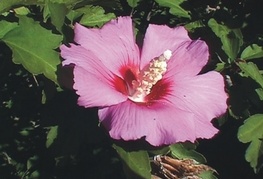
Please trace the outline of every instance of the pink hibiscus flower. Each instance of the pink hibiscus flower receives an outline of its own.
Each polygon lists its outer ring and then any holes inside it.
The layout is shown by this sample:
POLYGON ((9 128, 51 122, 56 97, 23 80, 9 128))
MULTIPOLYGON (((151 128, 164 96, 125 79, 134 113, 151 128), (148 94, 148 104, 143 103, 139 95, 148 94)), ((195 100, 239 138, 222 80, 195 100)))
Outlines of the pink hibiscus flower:
POLYGON ((215 135, 218 131, 211 123, 212 119, 223 114, 227 107, 226 102, 227 96, 224 90, 224 81, 222 76, 218 73, 214 71, 203 74, 198 74, 207 63, 209 54, 207 45, 203 41, 199 40, 194 41, 190 39, 184 27, 170 28, 164 25, 149 25, 144 40, 142 49, 140 50, 135 42, 133 30, 132 21, 130 17, 119 17, 118 19, 110 21, 100 29, 94 28, 86 28, 79 24, 75 24, 75 41, 78 45, 73 44, 69 47, 61 45, 61 56, 64 58, 63 65, 74 64, 74 83, 73 87, 79 96, 78 100, 78 104, 85 107, 99 107, 98 115, 101 122, 109 132, 110 136, 115 139, 134 140, 144 137, 146 141, 155 146, 179 142, 188 141, 194 142, 198 138, 210 138, 215 135))

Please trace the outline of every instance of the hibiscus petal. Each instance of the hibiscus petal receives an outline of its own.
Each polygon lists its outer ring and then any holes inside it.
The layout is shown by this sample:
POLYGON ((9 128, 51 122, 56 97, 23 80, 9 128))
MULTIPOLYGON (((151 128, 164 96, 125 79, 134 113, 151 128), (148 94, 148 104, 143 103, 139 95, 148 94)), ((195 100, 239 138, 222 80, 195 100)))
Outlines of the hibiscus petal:
POLYGON ((78 104, 81 106, 90 107, 98 107, 109 106, 117 104, 127 100, 127 96, 124 95, 116 90, 109 80, 108 82, 106 78, 100 78, 100 75, 95 75, 78 66, 74 66, 74 83, 73 87, 76 91, 76 92, 79 96, 78 100, 78 104))
POLYGON ((208 47, 205 42, 200 40, 195 40, 197 41, 188 41, 183 43, 177 48, 175 50, 172 57, 168 62, 168 69, 166 73, 165 72, 165 77, 170 77, 179 79, 185 76, 194 76, 198 74, 207 63, 209 55, 208 48, 208 47))
POLYGON ((168 50, 174 51, 177 47, 181 45, 182 42, 188 41, 192 40, 189 37, 187 32, 185 28, 183 27, 169 28, 168 26, 164 25, 156 25, 150 24, 147 29, 144 40, 143 45, 141 57, 141 61, 140 68, 143 69, 149 62, 151 60, 154 58, 159 56, 164 53, 164 51, 168 50))
MULTIPOLYGON (((134 140, 146 137, 146 141, 148 141, 151 145, 158 146, 165 144, 172 144, 172 143, 188 141, 194 142, 197 138, 196 134, 196 130, 197 126, 194 120, 194 115, 193 113, 181 110, 172 106, 167 103, 156 103, 151 106, 147 106, 139 104, 134 103, 128 100, 120 104, 101 109, 99 111, 99 117, 103 124, 109 132, 110 136, 115 139, 134 140)), ((209 128, 205 130, 204 134, 198 137, 206 138, 210 138, 218 131, 210 124, 209 128)))
POLYGON ((145 110, 145 107, 134 103, 129 100, 117 105, 108 107, 107 108, 99 109, 99 118, 102 122, 105 127, 109 132, 110 136, 115 139, 132 140, 140 139, 140 138, 149 134, 150 130, 155 129, 155 120, 156 112, 154 111, 145 110))
POLYGON ((70 47, 63 45, 60 47, 61 53, 61 55, 65 60, 62 62, 63 66, 73 64, 76 66, 82 67, 84 69, 88 72, 92 74, 93 74, 99 78, 103 79, 106 78, 105 80, 109 78, 113 78, 113 74, 109 71, 105 65, 101 63, 101 61, 90 51, 86 49, 79 45, 70 44, 70 47))
POLYGON ((74 37, 75 42, 79 44, 85 48, 90 51, 96 56, 97 56, 102 63, 107 66, 109 70, 121 77, 119 71, 122 66, 132 65, 133 66, 138 66, 139 62, 139 50, 136 44, 133 32, 132 21, 130 17, 119 17, 118 19, 112 20, 104 25, 101 29, 95 28, 93 29, 87 28, 79 24, 76 24, 74 29, 75 33, 75 39, 74 37))
POLYGON ((200 129, 197 125, 196 129, 196 133, 198 137, 202 137, 202 136, 208 129, 204 126, 211 126, 210 122, 213 118, 218 117, 226 112, 227 106, 226 101, 228 97, 224 90, 224 81, 222 76, 218 73, 213 71, 208 73, 189 78, 174 79, 174 84, 171 94, 167 95, 165 100, 169 100, 175 106, 183 110, 191 112, 195 115, 196 119, 196 124, 200 125, 200 129))
POLYGON ((169 145, 174 143, 181 142, 189 141, 193 142, 197 139, 195 129, 196 129, 195 122, 193 119, 194 115, 192 113, 173 107, 169 105, 164 105, 164 103, 159 103, 158 105, 154 105, 153 108, 156 108, 157 112, 156 123, 155 129, 151 129, 151 133, 147 136, 146 137, 146 141, 155 146, 159 146, 165 144, 169 145))

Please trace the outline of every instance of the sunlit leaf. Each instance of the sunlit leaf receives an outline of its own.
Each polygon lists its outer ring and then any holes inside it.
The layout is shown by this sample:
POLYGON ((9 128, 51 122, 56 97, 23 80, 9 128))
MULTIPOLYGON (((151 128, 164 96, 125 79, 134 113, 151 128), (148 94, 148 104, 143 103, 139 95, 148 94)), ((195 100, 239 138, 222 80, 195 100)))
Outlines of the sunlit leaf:
POLYGON ((119 146, 115 145, 113 145, 113 146, 121 158, 124 166, 124 170, 126 174, 128 179, 140 178, 145 179, 149 179, 151 178, 151 174, 150 172, 151 170, 149 158, 147 151, 141 151, 143 150, 137 151, 127 151, 123 148, 119 146))
POLYGON ((12 7, 16 5, 39 5, 44 4, 45 0, 1 0, 0 7, 0 13, 7 11, 12 7))
POLYGON ((216 64, 216 68, 215 71, 219 71, 219 72, 223 70, 225 67, 226 63, 222 62, 216 64))
POLYGON ((190 20, 190 17, 189 12, 182 8, 181 5, 183 3, 187 1, 185 0, 173 0, 175 1, 167 0, 154 0, 161 6, 162 6, 170 8, 170 11, 169 12, 174 15, 180 17, 189 18, 190 20))
POLYGON ((217 37, 219 37, 222 43, 222 48, 224 51, 232 61, 236 59, 238 54, 240 50, 240 47, 243 43, 243 37, 241 32, 240 29, 231 29, 224 25, 220 24, 214 19, 213 18, 208 21, 208 26, 210 27, 217 37))
POLYGON ((18 64, 22 64, 28 71, 34 74, 43 74, 52 81, 57 82, 57 78, 56 74, 57 66, 60 62, 59 53, 53 50, 59 46, 62 40, 62 36, 53 34, 51 31, 44 28, 40 26, 40 24, 25 16, 19 16, 19 27, 14 29, 4 36, 3 41, 12 49, 13 55, 13 59, 14 63, 18 64))
POLYGON ((127 0, 127 1, 130 7, 131 6, 133 8, 137 6, 137 5, 140 0, 127 0))
POLYGON ((98 6, 86 6, 75 11, 80 12, 84 14, 81 19, 80 22, 81 24, 92 27, 96 26, 100 27, 106 23, 107 22, 116 17, 115 16, 113 13, 111 13, 105 14, 105 12, 103 8, 98 6))
POLYGON ((30 10, 27 8, 23 6, 21 7, 15 8, 14 11, 16 14, 21 15, 26 15, 30 13, 30 10))
POLYGON ((218 23, 217 22, 215 19, 211 18, 208 23, 209 27, 212 29, 216 36, 221 37, 228 35, 231 31, 229 28, 224 25, 222 25, 218 23))
POLYGON ((261 139, 263 136, 263 114, 256 114, 249 117, 249 118, 245 120, 244 124, 239 128, 238 135, 239 140, 244 143, 250 142, 254 139, 261 139))
POLYGON ((245 48, 241 54, 241 58, 247 60, 252 59, 259 58, 263 57, 263 47, 261 46, 256 45, 258 44, 253 44, 245 48))
POLYGON ((196 147, 195 144, 189 143, 176 143, 178 144, 171 145, 169 146, 171 151, 172 156, 177 158, 180 159, 185 159, 190 158, 195 160, 199 162, 200 163, 206 163, 206 160, 203 155, 195 151, 196 147))
POLYGON ((254 80, 263 88, 263 77, 259 71, 259 70, 257 66, 257 65, 252 62, 248 62, 248 63, 241 61, 237 63, 237 64, 244 73, 246 75, 250 77, 254 80))
POLYGON ((263 114, 255 114, 246 119, 243 125, 239 128, 238 133, 238 138, 241 142, 246 143, 251 142, 246 152, 246 153, 245 157, 248 162, 250 162, 251 167, 253 167, 255 172, 256 172, 262 167, 262 163, 259 163, 259 158, 262 157, 263 153, 263 145, 262 141, 263 137, 263 114))
POLYGON ((6 34, 7 33, 13 29, 17 28, 18 26, 18 24, 17 23, 13 23, 5 21, 0 21, 0 39, 4 37, 6 34))
POLYGON ((58 131, 58 126, 52 126, 52 128, 51 126, 47 135, 46 146, 48 148, 49 148, 57 137, 58 131))

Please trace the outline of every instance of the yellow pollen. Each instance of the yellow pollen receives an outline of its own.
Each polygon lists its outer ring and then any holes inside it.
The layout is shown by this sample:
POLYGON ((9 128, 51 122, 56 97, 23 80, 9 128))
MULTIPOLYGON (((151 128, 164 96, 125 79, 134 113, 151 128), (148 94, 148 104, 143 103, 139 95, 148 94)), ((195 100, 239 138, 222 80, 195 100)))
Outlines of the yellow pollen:
POLYGON ((132 81, 133 88, 133 92, 129 97, 132 101, 139 102, 144 102, 144 98, 149 94, 150 94, 152 88, 158 81, 162 79, 163 75, 167 70, 167 63, 170 58, 171 58, 172 54, 171 50, 166 50, 163 54, 156 58, 152 59, 147 68, 143 69, 140 74, 138 79, 132 81))

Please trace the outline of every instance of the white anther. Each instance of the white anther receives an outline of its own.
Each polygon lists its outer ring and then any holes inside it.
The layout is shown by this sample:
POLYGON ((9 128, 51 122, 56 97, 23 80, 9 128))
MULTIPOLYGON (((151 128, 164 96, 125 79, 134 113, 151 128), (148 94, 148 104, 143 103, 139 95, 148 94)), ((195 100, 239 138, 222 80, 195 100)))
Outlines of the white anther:
POLYGON ((160 80, 161 78, 162 80, 162 76, 163 75, 159 74, 155 77, 155 80, 156 82, 160 80))
POLYGON ((144 91, 143 88, 139 87, 138 89, 137 87, 137 91, 141 93, 144 91))
POLYGON ((170 59, 172 55, 172 51, 170 50, 166 50, 163 54, 163 55, 168 61, 170 59))
POLYGON ((146 86, 150 83, 144 80, 142 80, 142 85, 146 86))

